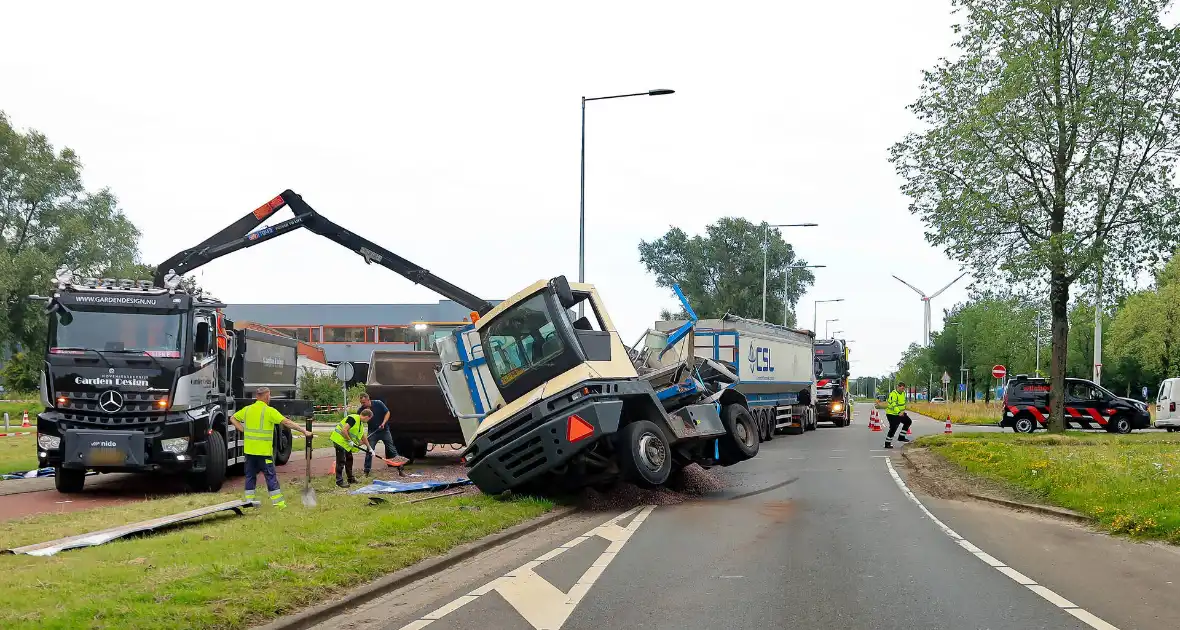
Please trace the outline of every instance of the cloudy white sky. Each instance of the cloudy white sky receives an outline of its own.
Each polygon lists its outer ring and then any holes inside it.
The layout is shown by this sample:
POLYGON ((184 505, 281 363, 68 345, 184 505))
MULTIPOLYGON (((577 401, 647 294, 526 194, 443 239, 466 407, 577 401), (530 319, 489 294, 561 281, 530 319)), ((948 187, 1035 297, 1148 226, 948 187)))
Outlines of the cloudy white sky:
MULTIPOLYGON (((485 298, 504 298, 538 278, 577 274, 579 98, 671 87, 677 94, 590 103, 587 127, 587 280, 597 285, 625 339, 635 339, 673 299, 639 264, 636 245, 676 225, 693 234, 726 214, 775 223, 816 222, 822 226, 786 234, 805 259, 826 266, 797 310, 801 324, 811 325, 814 299, 845 298, 843 303, 820 306, 820 332, 827 317, 853 343, 854 375, 885 372, 922 332, 920 299, 889 276, 894 273, 931 292, 958 275, 958 266, 925 243, 887 158, 888 147, 916 124, 904 107, 916 97, 921 71, 951 50, 949 0, 805 2, 541 2, 359 3, 67 3, 44 0, 6 3, 0 50, 0 106, 19 127, 35 128, 81 153, 88 188, 110 187, 143 233, 143 260, 154 263, 198 241, 289 187, 327 216, 485 298)), ((201 283, 225 301, 258 303, 431 302, 437 296, 312 234, 296 233, 210 264, 198 273, 201 283)), ((967 296, 966 279, 935 303, 935 330, 944 308, 967 296)))

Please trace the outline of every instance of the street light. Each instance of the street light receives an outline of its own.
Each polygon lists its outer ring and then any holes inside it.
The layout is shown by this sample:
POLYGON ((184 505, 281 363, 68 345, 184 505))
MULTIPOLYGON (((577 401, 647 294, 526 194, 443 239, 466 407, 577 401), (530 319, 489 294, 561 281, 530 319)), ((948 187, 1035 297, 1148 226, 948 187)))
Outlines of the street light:
MULTIPOLYGON (((960 326, 958 340, 961 352, 961 363, 959 372, 960 376, 960 385, 965 382, 964 376, 965 364, 965 339, 962 333, 962 322, 945 322, 944 326, 960 326)), ((966 390, 965 386, 962 393, 965 398, 966 390)), ((960 397, 960 402, 963 400, 960 397)))
POLYGON ((767 281, 768 269, 768 248, 769 250, 768 236, 770 228, 795 227, 814 227, 818 225, 814 223, 803 223, 799 224, 766 224, 764 227, 764 241, 763 245, 764 255, 764 272, 762 294, 762 321, 766 322, 767 281))
MULTIPOLYGON (((590 101, 614 99, 636 96, 656 96, 673 94, 675 90, 667 89, 653 89, 646 92, 599 97, 581 97, 582 116, 581 121, 581 152, 580 197, 579 242, 579 274, 578 279, 579 283, 585 282, 584 269, 585 237, 585 208, 584 204, 585 182, 585 140, 586 102, 590 101)), ((579 318, 584 314, 584 301, 578 305, 579 318)))
POLYGON ((825 334, 824 339, 830 339, 828 332, 828 325, 832 322, 839 321, 839 318, 835 318, 831 319, 825 320, 825 334))
MULTIPOLYGON (((786 294, 784 294, 784 321, 783 326, 788 327, 788 320, 790 313, 788 300, 786 294)), ((784 268, 787 269, 799 269, 822 268, 826 268, 826 265, 795 265, 784 268)), ((765 305, 764 310, 765 312, 765 305)))
POLYGON ((813 312, 813 324, 812 331, 816 333, 817 325, 817 319, 818 305, 819 303, 840 302, 844 301, 843 297, 838 299, 816 300, 814 301, 813 312))

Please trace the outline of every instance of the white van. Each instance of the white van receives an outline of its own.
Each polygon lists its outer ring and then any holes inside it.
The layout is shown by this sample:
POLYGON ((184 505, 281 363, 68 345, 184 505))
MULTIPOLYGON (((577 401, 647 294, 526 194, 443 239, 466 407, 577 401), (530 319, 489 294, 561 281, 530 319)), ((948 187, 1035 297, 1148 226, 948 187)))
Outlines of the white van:
POLYGON ((1180 402, 1180 378, 1169 378, 1160 383, 1156 406, 1156 414, 1155 427, 1160 428, 1166 428, 1168 432, 1180 431, 1180 411, 1178 411, 1178 402, 1180 402))

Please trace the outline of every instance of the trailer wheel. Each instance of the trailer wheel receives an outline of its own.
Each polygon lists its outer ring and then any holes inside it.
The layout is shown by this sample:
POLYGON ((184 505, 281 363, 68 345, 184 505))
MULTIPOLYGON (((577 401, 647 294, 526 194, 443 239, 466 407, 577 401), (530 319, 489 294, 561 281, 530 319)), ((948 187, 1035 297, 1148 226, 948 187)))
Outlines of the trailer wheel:
POLYGON ((189 477, 189 484, 194 490, 202 492, 216 492, 220 490, 226 477, 227 469, 227 455, 225 441, 221 434, 215 431, 209 435, 206 444, 206 469, 202 472, 191 473, 189 477))
POLYGON ((664 433, 653 423, 646 420, 638 420, 624 426, 619 432, 617 442, 619 463, 625 477, 644 487, 656 487, 666 483, 672 471, 672 452, 664 433))
POLYGON ((763 417, 765 424, 765 441, 769 441, 773 439, 775 432, 775 426, 777 414, 777 409, 774 407, 767 407, 769 408, 764 408, 763 417))
POLYGON ((64 494, 74 494, 82 492, 84 486, 86 471, 83 469, 68 469, 59 467, 55 471, 55 487, 58 492, 64 494))
POLYGON ((293 446, 293 439, 291 429, 281 426, 276 428, 274 440, 274 462, 276 466, 285 465, 289 460, 292 454, 293 446))
POLYGON ((754 457, 759 452, 758 430, 748 411, 744 406, 737 404, 732 404, 725 407, 722 411, 722 421, 727 433, 721 437, 721 447, 723 459, 731 463, 743 461, 754 457))

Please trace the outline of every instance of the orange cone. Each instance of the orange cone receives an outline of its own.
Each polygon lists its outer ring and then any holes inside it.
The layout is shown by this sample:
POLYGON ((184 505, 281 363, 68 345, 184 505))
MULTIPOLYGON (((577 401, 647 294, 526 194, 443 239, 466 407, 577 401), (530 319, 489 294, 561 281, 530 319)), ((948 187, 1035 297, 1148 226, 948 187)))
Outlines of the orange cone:
POLYGON ((27 410, 23 412, 21 428, 30 428, 31 426, 27 410))
POLYGON ((949 418, 949 416, 946 422, 944 430, 944 434, 951 434, 952 432, 952 424, 949 418))
POLYGON ((330 469, 330 473, 331 475, 335 475, 336 471, 336 464, 334 460, 331 464, 330 469))

